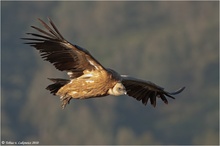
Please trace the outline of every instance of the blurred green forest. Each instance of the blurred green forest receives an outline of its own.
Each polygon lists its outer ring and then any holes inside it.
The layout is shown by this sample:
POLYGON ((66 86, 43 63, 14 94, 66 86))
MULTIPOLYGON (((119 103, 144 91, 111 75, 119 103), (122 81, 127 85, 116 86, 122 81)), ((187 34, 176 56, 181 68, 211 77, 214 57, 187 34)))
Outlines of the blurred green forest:
POLYGON ((149 144, 196 145, 208 144, 219 144, 219 1, 169 2, 161 1, 153 2, 149 1, 135 2, 130 1, 126 2, 85 2, 44 2, 40 1, 24 2, 11 2, 1 1, 1 141, 38 141, 42 144, 125 144, 149 144), (33 25, 43 28, 36 18, 47 21, 47 17, 51 18, 66 39, 85 48, 106 67, 112 68, 122 74, 128 74, 135 77, 154 82, 169 91, 173 91, 182 86, 186 86, 185 91, 177 96, 175 100, 169 100, 168 106, 158 100, 156 109, 149 104, 145 106, 140 102, 131 97, 125 96, 114 97, 110 96, 98 99, 78 100, 72 100, 65 110, 61 109, 59 97, 51 95, 45 88, 51 82, 46 78, 51 77, 67 78, 66 73, 58 71, 48 62, 43 61, 35 49, 25 44, 21 37, 26 37, 25 33, 35 31, 29 26, 33 25))

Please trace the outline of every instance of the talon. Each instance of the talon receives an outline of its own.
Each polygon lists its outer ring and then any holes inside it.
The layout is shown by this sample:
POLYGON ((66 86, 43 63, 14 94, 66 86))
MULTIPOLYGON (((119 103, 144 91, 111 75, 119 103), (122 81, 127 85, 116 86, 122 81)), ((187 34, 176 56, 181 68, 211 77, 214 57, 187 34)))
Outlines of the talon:
POLYGON ((70 103, 71 97, 67 97, 63 98, 63 96, 61 100, 62 102, 61 106, 62 108, 63 110, 66 106, 66 105, 70 103))

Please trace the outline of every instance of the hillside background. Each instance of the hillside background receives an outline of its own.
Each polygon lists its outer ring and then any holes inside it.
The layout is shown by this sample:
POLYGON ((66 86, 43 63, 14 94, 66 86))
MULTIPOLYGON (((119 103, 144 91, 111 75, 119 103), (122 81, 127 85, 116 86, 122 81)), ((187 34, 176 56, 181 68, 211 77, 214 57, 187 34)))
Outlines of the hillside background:
POLYGON ((144 144, 171 144, 176 145, 185 144, 190 145, 219 144, 219 1, 207 2, 148 2, 44 2, 1 2, 1 141, 38 141, 42 144, 144 144), (105 66, 116 70, 120 73, 151 81, 163 87, 170 92, 186 85, 185 91, 177 96, 175 100, 170 99, 168 106, 158 100, 156 109, 149 104, 145 106, 140 102, 131 97, 125 96, 114 97, 110 96, 100 99, 78 100, 72 100, 65 110, 61 110, 59 98, 50 94, 45 88, 50 82, 47 77, 60 77, 67 78, 66 74, 57 70, 49 63, 42 60, 36 50, 25 44, 21 37, 26 37, 25 33, 35 31, 29 27, 33 25, 43 28, 37 19, 38 17, 46 21, 48 16, 52 19, 66 39, 85 48, 105 66))

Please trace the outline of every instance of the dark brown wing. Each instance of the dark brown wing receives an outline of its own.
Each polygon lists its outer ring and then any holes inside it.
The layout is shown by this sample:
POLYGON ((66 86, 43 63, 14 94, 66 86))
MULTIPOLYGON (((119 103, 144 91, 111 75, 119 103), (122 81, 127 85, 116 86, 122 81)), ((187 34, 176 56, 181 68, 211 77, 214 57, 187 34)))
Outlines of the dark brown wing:
POLYGON ((168 99, 167 101, 166 96, 171 98, 174 99, 176 99, 171 95, 173 95, 177 94, 181 92, 186 88, 184 87, 183 87, 176 91, 177 92, 170 93, 166 91, 161 87, 158 86, 153 83, 148 81, 144 81, 139 79, 134 78, 122 75, 122 83, 125 87, 128 95, 133 97, 137 99, 138 101, 142 100, 142 102, 145 106, 150 98, 151 105, 152 104, 155 108, 156 104, 156 97, 157 97, 161 98, 164 102, 164 103, 168 104, 168 99))
POLYGON ((39 20, 46 29, 48 31, 45 31, 37 27, 33 26, 30 26, 40 32, 42 34, 31 33, 26 33, 35 37, 27 38, 21 38, 30 41, 25 44, 29 44, 37 49, 40 53, 42 58, 52 63, 58 70, 63 71, 67 71, 69 76, 73 78, 77 77, 83 74, 83 71, 86 70, 104 69, 100 63, 85 49, 77 45, 69 43, 60 33, 52 21, 48 18, 49 21, 51 26, 47 25, 45 22, 40 19, 39 20))

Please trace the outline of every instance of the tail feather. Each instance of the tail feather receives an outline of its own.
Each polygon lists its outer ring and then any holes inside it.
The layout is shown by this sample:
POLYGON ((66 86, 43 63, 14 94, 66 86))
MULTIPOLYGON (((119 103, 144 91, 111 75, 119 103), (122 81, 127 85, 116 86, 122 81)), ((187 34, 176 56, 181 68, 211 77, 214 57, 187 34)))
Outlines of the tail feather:
POLYGON ((64 86, 65 85, 70 82, 70 80, 62 79, 61 79, 47 78, 50 80, 54 82, 54 83, 49 85, 49 86, 46 87, 47 90, 50 90, 50 93, 54 95, 56 95, 56 94, 60 88, 64 86))

